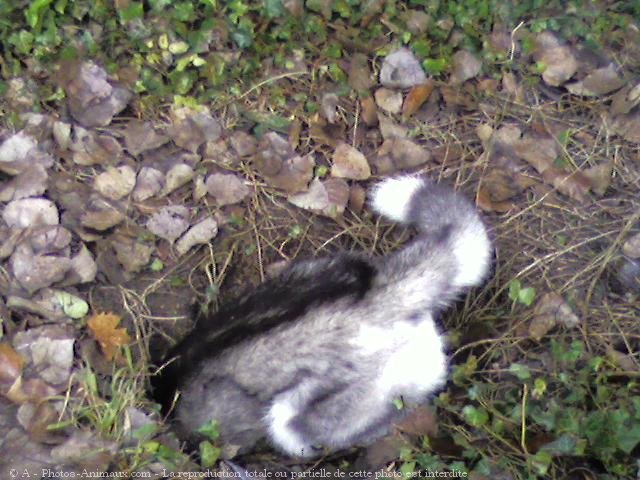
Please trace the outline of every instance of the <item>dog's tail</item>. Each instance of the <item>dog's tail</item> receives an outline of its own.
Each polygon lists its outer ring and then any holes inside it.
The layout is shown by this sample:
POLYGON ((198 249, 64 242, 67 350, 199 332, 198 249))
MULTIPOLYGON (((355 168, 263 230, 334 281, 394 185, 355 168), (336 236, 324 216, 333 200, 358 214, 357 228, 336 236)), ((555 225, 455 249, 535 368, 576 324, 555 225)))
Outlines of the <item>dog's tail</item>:
POLYGON ((401 224, 412 225, 418 229, 418 236, 414 241, 390 257, 384 266, 391 280, 408 283, 410 294, 427 302, 444 304, 461 291, 481 283, 489 272, 492 255, 492 246, 483 223, 472 202, 451 188, 437 184, 424 177, 412 176, 404 176, 385 180, 374 187, 372 194, 372 208, 382 215, 401 224))

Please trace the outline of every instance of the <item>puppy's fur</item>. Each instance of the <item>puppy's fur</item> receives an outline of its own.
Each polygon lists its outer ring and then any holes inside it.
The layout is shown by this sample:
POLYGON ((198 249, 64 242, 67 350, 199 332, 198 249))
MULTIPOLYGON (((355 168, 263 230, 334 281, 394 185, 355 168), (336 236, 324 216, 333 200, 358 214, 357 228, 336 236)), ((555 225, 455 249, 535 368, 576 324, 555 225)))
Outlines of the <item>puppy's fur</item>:
POLYGON ((491 246, 484 226, 471 202, 452 190, 420 177, 407 176, 383 181, 372 190, 372 207, 380 214, 401 223, 415 225, 419 235, 401 250, 380 259, 348 254, 330 258, 295 262, 279 275, 200 322, 190 335, 169 354, 173 360, 155 381, 157 398, 167 406, 176 389, 182 392, 174 413, 179 433, 192 440, 196 429, 211 419, 218 420, 223 441, 247 449, 265 435, 278 448, 291 455, 308 457, 357 444, 366 444, 387 433, 392 423, 404 413, 393 404, 400 397, 407 407, 420 403, 444 384, 447 368, 443 339, 433 318, 464 290, 481 282, 490 268, 491 246))

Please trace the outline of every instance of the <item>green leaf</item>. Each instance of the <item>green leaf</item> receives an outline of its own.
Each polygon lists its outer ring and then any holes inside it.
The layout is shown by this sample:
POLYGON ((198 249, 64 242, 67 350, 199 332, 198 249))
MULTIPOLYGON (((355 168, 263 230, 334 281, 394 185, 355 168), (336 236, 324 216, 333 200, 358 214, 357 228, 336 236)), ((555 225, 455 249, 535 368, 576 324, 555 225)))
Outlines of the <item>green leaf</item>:
POLYGON ((448 66, 448 62, 446 58, 441 57, 439 58, 428 58, 423 61, 422 65, 427 74, 437 75, 444 72, 448 66))
POLYGON ((443 470, 443 464, 441 460, 437 456, 425 453, 420 453, 415 456, 418 465, 423 469, 432 471, 443 470))
POLYGON ((33 46, 34 39, 34 35, 30 32, 25 30, 20 30, 19 32, 15 32, 8 37, 8 42, 16 47, 17 52, 23 55, 27 55, 30 53, 33 46))
POLYGON ((207 422, 201 426, 197 429, 197 433, 199 433, 211 440, 215 440, 219 438, 220 434, 219 429, 219 424, 216 420, 212 420, 207 422))
POLYGON ((155 423, 149 423, 142 426, 132 432, 132 435, 135 439, 142 440, 150 438, 156 434, 158 430, 158 425, 155 423))
POLYGON ((514 374, 519 380, 526 380, 532 377, 531 375, 529 367, 525 365, 517 363, 513 363, 509 369, 510 373, 514 374))
POLYGON ((69 317, 73 319, 79 319, 88 314, 89 307, 86 301, 76 296, 63 291, 59 291, 54 294, 55 299, 62 308, 63 312, 69 317))
POLYGON ((544 445, 540 448, 543 450, 554 456, 572 455, 576 454, 577 440, 573 435, 567 434, 563 434, 555 440, 544 445))
POLYGON ((412 49, 416 56, 420 58, 425 58, 429 54, 431 50, 431 46, 430 42, 426 39, 420 39, 412 43, 412 49))
POLYGON ((615 434, 618 446, 618 448, 629 455, 640 442, 640 421, 638 421, 630 415, 628 411, 620 409, 613 412, 613 416, 615 427, 615 434))
POLYGON ((415 472, 416 463, 414 462, 405 462, 400 468, 400 472, 403 476, 408 477, 412 477, 414 472, 415 472))
POLYGON ((222 450, 218 447, 213 446, 210 442, 206 441, 202 441, 199 445, 200 455, 201 464, 203 468, 209 468, 215 465, 216 462, 220 456, 222 450))
POLYGON ((510 300, 514 301, 514 302, 518 300, 519 293, 522 287, 521 288, 521 283, 519 280, 515 279, 509 283, 509 287, 508 294, 510 300))
POLYGON ((488 413, 483 407, 477 408, 471 405, 466 405, 462 411, 466 421, 471 425, 475 427, 479 427, 487 423, 489 419, 488 413))
POLYGON ((283 5, 282 0, 264 0, 264 12, 268 18, 276 18, 282 16, 286 11, 283 5))
POLYGON ((156 258, 151 263, 149 267, 151 271, 155 272, 159 272, 160 271, 164 268, 164 264, 160 259, 156 258))
POLYGON ((142 18, 144 14, 143 3, 141 2, 130 2, 126 8, 120 9, 118 11, 119 18, 121 23, 126 23, 133 20, 138 18, 142 18))
POLYGON ((399 397, 393 399, 393 404, 397 410, 402 410, 404 407, 404 403, 401 397, 399 397))
POLYGON ((251 46, 253 42, 253 32, 249 30, 239 28, 231 33, 231 37, 238 47, 242 49, 245 49, 251 46))
POLYGON ((533 395, 536 398, 540 398, 543 396, 547 389, 547 385, 546 381, 542 378, 536 378, 534 382, 533 395))
POLYGON ((47 7, 51 4, 53 0, 36 0, 31 2, 29 6, 25 12, 25 16, 28 24, 31 28, 35 28, 41 21, 46 11, 47 7))
POLYGON ((557 414, 555 409, 549 409, 544 411, 538 406, 534 406, 529 413, 529 417, 537 424, 543 426, 547 431, 551 431, 555 429, 557 414))
POLYGON ((544 476, 546 475, 551 464, 552 458, 551 454, 543 450, 539 450, 534 456, 530 458, 530 462, 532 467, 538 475, 544 476))
POLYGON ((251 111, 247 111, 242 113, 246 118, 258 124, 263 131, 270 130, 287 133, 292 120, 290 120, 275 114, 270 114, 262 112, 251 111))
POLYGON ((195 16, 194 6, 192 2, 181 2, 173 5, 172 17, 177 20, 181 22, 187 22, 192 20, 195 16))
POLYGON ((518 298, 519 302, 527 306, 531 306, 535 298, 536 294, 536 290, 532 287, 527 287, 520 290, 518 294, 518 298))

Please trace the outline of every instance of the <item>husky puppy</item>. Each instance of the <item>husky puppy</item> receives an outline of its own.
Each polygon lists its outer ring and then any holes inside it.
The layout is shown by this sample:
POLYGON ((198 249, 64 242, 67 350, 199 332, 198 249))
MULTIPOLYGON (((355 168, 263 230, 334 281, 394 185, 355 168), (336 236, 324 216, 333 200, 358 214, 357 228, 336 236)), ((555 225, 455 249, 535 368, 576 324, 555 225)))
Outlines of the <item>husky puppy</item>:
POLYGON ((414 175, 381 181, 372 191, 372 208, 380 214, 400 223, 417 227, 418 236, 398 252, 377 259, 347 253, 336 257, 294 262, 281 273, 204 320, 169 354, 171 361, 154 381, 156 398, 169 406, 177 389, 181 394, 173 411, 179 434, 191 440, 197 439, 196 429, 210 420, 218 420, 223 441, 245 451, 264 436, 286 454, 303 457, 368 443, 387 433, 393 423, 401 418, 405 409, 424 401, 445 383, 447 368, 444 340, 433 318, 463 291, 482 282, 489 270, 492 248, 484 226, 471 202, 451 189, 414 175), (394 400, 401 400, 406 408, 398 409, 394 400))

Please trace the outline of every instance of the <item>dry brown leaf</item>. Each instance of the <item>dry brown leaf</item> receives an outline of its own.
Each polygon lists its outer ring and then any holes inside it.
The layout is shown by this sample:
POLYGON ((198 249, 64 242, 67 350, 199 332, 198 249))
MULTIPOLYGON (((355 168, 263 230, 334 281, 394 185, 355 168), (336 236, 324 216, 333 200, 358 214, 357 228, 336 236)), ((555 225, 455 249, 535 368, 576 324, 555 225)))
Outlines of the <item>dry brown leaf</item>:
POLYGON ((398 124, 392 120, 392 119, 380 112, 378 112, 378 119, 380 131, 382 135, 383 139, 387 140, 395 137, 406 138, 408 135, 409 131, 408 127, 398 124))
POLYGON ((614 166, 613 161, 609 160, 610 161, 605 161, 588 169, 583 172, 590 182, 590 186, 592 191, 599 195, 603 195, 611 183, 612 179, 613 167, 614 166))
POLYGON ((607 355, 623 370, 629 372, 636 372, 640 371, 640 366, 633 356, 621 352, 611 347, 607 347, 607 355))
POLYGON ((422 405, 410 411, 410 413, 399 423, 395 427, 402 432, 415 437, 426 436, 435 436, 437 433, 438 424, 437 423, 437 417, 434 408, 426 405, 422 405))
POLYGON ((591 182, 583 172, 578 171, 568 172, 554 166, 554 162, 559 153, 559 148, 555 139, 548 135, 544 136, 527 134, 521 140, 513 139, 510 141, 510 145, 518 155, 536 169, 542 176, 544 182, 553 186, 560 192, 578 201, 583 201, 591 188, 591 182))
POLYGON ((93 185, 94 189, 107 198, 114 200, 118 200, 129 194, 133 189, 136 182, 136 174, 132 167, 128 165, 122 165, 118 167, 109 167, 103 172, 95 177, 93 185))
POLYGON ((442 86, 440 91, 445 102, 448 107, 457 107, 457 106, 472 110, 477 108, 477 103, 472 95, 471 95, 460 87, 446 86, 442 86))
POLYGON ((402 113, 403 117, 407 118, 413 115, 424 103, 429 97, 434 89, 435 83, 432 79, 428 79, 426 82, 415 86, 410 90, 405 99, 402 109, 402 113))
POLYGON ((149 218, 146 224, 147 228, 153 233, 159 237, 167 240, 172 243, 188 229, 189 225, 189 211, 185 206, 177 205, 170 205, 161 208, 149 218))
POLYGON ((254 163, 257 169, 269 185, 282 189, 289 193, 293 193, 306 190, 308 183, 313 176, 313 171, 315 163, 312 153, 303 157, 296 154, 285 139, 275 132, 270 132, 262 136, 257 152, 254 158, 254 163))
POLYGON ((524 89, 521 83, 518 83, 515 75, 511 72, 504 72, 502 79, 502 87, 505 92, 513 96, 516 102, 522 104, 525 100, 524 89))
POLYGON ((163 145, 169 141, 169 137, 163 134, 158 132, 151 122, 142 122, 137 120, 133 120, 128 123, 123 131, 126 148, 131 155, 136 156, 145 151, 154 149, 163 145))
POLYGON ((426 81, 426 76, 419 61, 413 53, 408 48, 402 48, 386 56, 383 62, 380 72, 380 83, 384 86, 390 88, 407 88, 422 84, 426 81))
POLYGON ((249 187, 245 183, 243 179, 234 174, 215 173, 206 178, 205 184, 208 192, 215 200, 218 206, 223 206, 238 203, 245 199, 250 193, 249 187))
POLYGON ((177 145, 193 153, 197 153, 199 147, 206 141, 214 141, 221 137, 222 131, 221 125, 211 114, 208 109, 204 108, 196 110, 186 107, 175 109, 171 112, 172 124, 168 130, 169 134, 177 145))
POLYGON ((378 115, 376 106, 373 97, 367 96, 360 101, 362 111, 361 116, 366 125, 370 127, 377 125, 378 121, 378 115))
POLYGON ((332 161, 331 176, 336 177, 360 180, 368 179, 371 175, 370 167, 366 158, 359 150, 343 142, 336 147, 332 157, 332 161))
POLYGON ((349 209, 355 213, 359 213, 363 210, 366 199, 366 191, 360 184, 354 183, 350 188, 348 204, 349 209))
POLYGON ((444 144, 436 147, 430 150, 432 158, 436 162, 440 164, 450 165, 460 160, 464 157, 466 152, 462 146, 457 144, 444 144))
POLYGON ((183 255, 193 246, 206 243, 216 236, 218 229, 217 221, 212 217, 208 217, 197 223, 186 232, 176 243, 176 250, 179 255, 183 255))
POLYGON ((5 342, 0 342, 0 383, 5 384, 12 385, 21 374, 24 366, 24 360, 20 354, 16 352, 10 344, 5 342))
POLYGON ((165 196, 189 182, 193 177, 195 173, 192 167, 184 163, 179 163, 172 166, 166 174, 165 179, 165 184, 161 192, 161 196, 165 196))
POLYGON ((567 90, 574 95, 593 96, 597 96, 604 95, 623 87, 626 83, 625 79, 619 76, 616 66, 610 63, 608 66, 597 69, 590 73, 583 80, 566 85, 567 90))
POLYGON ((629 142, 640 143, 640 112, 635 110, 627 114, 616 115, 612 127, 615 132, 629 142))
POLYGON ((373 85, 373 80, 372 82, 368 57, 362 53, 355 53, 351 56, 348 72, 348 83, 357 93, 363 93, 369 90, 373 85))
POLYGON ((580 323, 579 319, 561 296, 554 292, 548 292, 540 298, 535 307, 533 318, 529 326, 529 335, 536 340, 540 340, 546 333, 557 325, 563 325, 569 328, 574 327, 580 323))
POLYGON ((255 137, 243 131, 239 130, 233 133, 229 138, 229 142, 231 146, 240 157, 248 157, 255 154, 257 150, 257 145, 258 143, 255 137))
POLYGON ((71 268, 71 260, 67 257, 43 254, 35 254, 31 246, 23 241, 15 250, 10 259, 11 269, 15 278, 21 286, 29 292, 33 293, 41 288, 49 286, 56 282, 63 280, 66 274, 71 268))
POLYGON ((309 120, 309 135, 317 144, 334 147, 339 143, 341 138, 344 138, 344 127, 343 123, 329 124, 323 118, 316 114, 309 120))
POLYGON ((465 81, 478 75, 482 66, 482 61, 470 52, 466 50, 459 50, 452 56, 452 71, 449 84, 453 85, 457 85, 461 84, 465 81))
POLYGON ((59 224, 58 210, 54 202, 47 199, 38 197, 20 199, 11 201, 5 207, 2 216, 8 226, 16 228, 24 228, 35 227, 43 225, 55 225, 59 224))
POLYGON ((103 354, 109 360, 115 360, 119 354, 119 348, 128 344, 131 340, 126 328, 117 328, 122 318, 118 315, 113 313, 99 313, 93 315, 88 319, 87 324, 94 339, 100 344, 103 354))
POLYGON ((331 124, 335 123, 337 118, 337 108, 339 104, 339 100, 338 96, 334 93, 326 93, 322 96, 321 105, 321 110, 326 120, 331 124))
POLYGON ((636 233, 636 234, 627 239, 623 245, 622 249, 623 253, 629 257, 634 258, 632 259, 640 258, 640 233, 636 233))
POLYGON ((512 198, 522 192, 523 188, 517 183, 511 173, 501 169, 491 169, 485 176, 482 183, 485 190, 489 195, 492 202, 500 202, 512 198))
POLYGON ((80 218, 81 226, 101 231, 109 229, 124 220, 125 216, 120 205, 116 202, 112 202, 99 196, 92 196, 87 203, 84 204, 80 218))
POLYGON ((307 209, 332 218, 337 218, 343 213, 349 199, 349 186, 342 178, 332 178, 322 181, 316 178, 312 182, 308 191, 290 196, 287 201, 301 208, 307 209))
POLYGON ((393 170, 412 168, 423 164, 431 159, 431 153, 420 145, 409 139, 396 137, 384 141, 378 152, 379 157, 389 156, 393 164, 393 170))
POLYGON ((18 199, 42 195, 46 189, 48 178, 47 170, 41 164, 34 164, 26 168, 10 181, 0 188, 0 201, 5 202, 18 199))
POLYGON ((541 62, 545 65, 545 69, 542 74, 542 78, 548 85, 555 86, 560 86, 574 75, 578 67, 578 63, 570 47, 563 45, 557 37, 549 31, 539 33, 535 40, 535 44, 534 57, 536 61, 541 62))
POLYGON ((482 210, 486 212, 490 212, 505 213, 509 211, 513 208, 515 208, 515 204, 511 202, 504 201, 498 202, 493 201, 490 194, 482 184, 478 190, 476 196, 476 203, 482 210))
POLYGON ((122 148, 119 142, 113 137, 106 135, 99 135, 83 128, 78 125, 74 125, 73 130, 74 135, 70 147, 72 154, 72 159, 75 164, 86 166, 97 165, 111 165, 117 163, 122 156, 122 148))
POLYGON ((629 113, 640 101, 640 83, 631 84, 618 91, 613 97, 610 112, 612 116, 629 113))
POLYGON ((542 177, 545 182, 553 186, 560 192, 578 201, 584 201, 591 187, 591 183, 590 179, 586 177, 584 173, 577 171, 570 173, 554 167, 550 167, 542 172, 542 177))
POLYGON ((67 97, 70 113, 79 123, 86 127, 96 127, 108 125, 114 116, 125 108, 132 95, 128 90, 117 85, 112 85, 108 80, 106 71, 92 62, 84 62, 76 67, 77 71, 69 75, 70 80, 66 86, 67 97))
POLYGON ((116 257, 118 261, 124 268, 128 272, 137 272, 149 264, 150 258, 154 250, 154 246, 143 243, 136 238, 127 235, 116 233, 109 238, 110 241, 116 253, 116 257))
POLYGON ((159 193, 165 181, 165 175, 161 171, 151 167, 143 167, 138 174, 135 187, 132 194, 133 200, 140 202, 145 200, 159 193))
POLYGON ((376 103, 381 109, 388 113, 395 114, 400 113, 402 106, 402 101, 403 101, 401 92, 382 87, 376 90, 374 96, 376 103))

